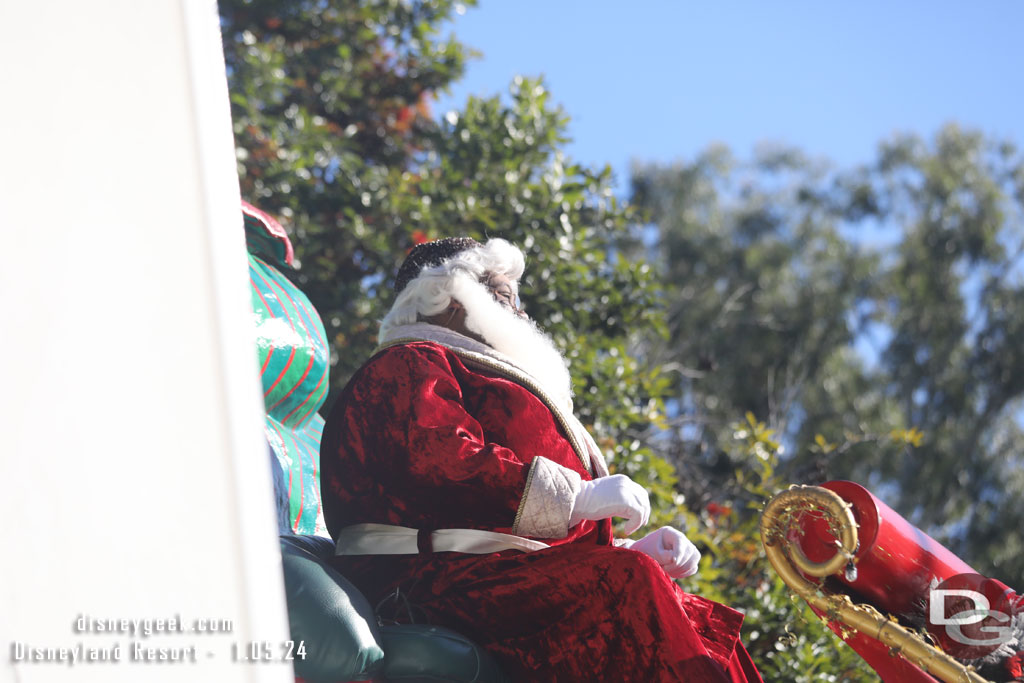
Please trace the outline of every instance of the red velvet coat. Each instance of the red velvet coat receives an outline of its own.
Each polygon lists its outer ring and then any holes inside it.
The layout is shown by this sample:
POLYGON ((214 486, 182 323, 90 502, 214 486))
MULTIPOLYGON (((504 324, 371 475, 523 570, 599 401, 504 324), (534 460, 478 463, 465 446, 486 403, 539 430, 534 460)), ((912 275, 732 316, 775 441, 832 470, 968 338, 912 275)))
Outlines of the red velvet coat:
MULTIPOLYGON (((653 560, 638 552, 612 546, 610 520, 578 523, 565 538, 543 538, 552 548, 528 553, 512 550, 486 555, 438 553, 336 557, 335 566, 378 604, 381 618, 432 623, 461 631, 489 650, 517 681, 760 681, 737 637, 743 616, 729 608, 681 591, 653 560), (397 588, 400 598, 386 600, 397 588)), ((377 354, 353 378, 333 408, 326 425, 321 446, 323 504, 328 527, 335 538, 342 527, 367 521, 425 529, 472 528, 511 533, 519 513, 532 460, 541 455, 587 479, 592 477, 550 409, 532 393, 511 379, 470 367, 451 348, 425 341, 393 346, 377 354)))

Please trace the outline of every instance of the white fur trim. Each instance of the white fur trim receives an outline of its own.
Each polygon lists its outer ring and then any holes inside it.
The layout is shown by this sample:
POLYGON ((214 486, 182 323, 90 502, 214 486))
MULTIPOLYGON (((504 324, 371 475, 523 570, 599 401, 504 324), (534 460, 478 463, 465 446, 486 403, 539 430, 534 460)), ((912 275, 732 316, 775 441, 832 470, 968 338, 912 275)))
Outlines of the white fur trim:
POLYGON ((396 326, 381 335, 380 343, 381 347, 399 342, 414 341, 429 341, 456 349, 460 349, 491 356, 496 359, 515 367, 512 361, 486 344, 444 327, 424 322, 416 322, 411 324, 396 326))

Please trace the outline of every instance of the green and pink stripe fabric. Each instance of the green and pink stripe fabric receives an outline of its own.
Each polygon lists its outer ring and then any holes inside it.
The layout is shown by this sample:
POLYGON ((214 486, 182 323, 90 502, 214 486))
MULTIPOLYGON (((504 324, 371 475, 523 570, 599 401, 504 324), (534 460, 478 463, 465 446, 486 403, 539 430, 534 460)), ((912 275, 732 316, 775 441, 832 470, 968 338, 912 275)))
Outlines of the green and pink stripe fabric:
POLYGON ((306 296, 281 273, 278 267, 290 267, 292 259, 291 246, 281 226, 266 214, 243 203, 249 259, 250 282, 257 334, 256 343, 266 409, 266 437, 287 478, 291 528, 296 533, 324 533, 319 490, 319 445, 324 422, 317 411, 325 400, 328 390, 329 354, 324 327, 317 312, 306 296))

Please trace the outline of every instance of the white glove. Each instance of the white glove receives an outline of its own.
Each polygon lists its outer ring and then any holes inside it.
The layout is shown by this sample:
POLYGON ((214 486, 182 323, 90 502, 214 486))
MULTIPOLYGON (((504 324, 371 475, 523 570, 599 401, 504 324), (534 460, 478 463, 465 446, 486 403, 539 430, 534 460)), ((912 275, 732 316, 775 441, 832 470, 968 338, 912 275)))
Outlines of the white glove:
POLYGON ((647 523, 650 513, 649 497, 647 491, 625 475, 617 474, 596 479, 592 481, 581 481, 581 488, 574 501, 569 522, 570 527, 574 526, 582 520, 598 520, 611 517, 619 517, 628 519, 626 534, 632 533, 647 523))
POLYGON ((628 545, 630 549, 644 553, 654 559, 671 578, 682 578, 696 574, 701 554, 692 542, 682 533, 671 527, 663 527, 628 545))

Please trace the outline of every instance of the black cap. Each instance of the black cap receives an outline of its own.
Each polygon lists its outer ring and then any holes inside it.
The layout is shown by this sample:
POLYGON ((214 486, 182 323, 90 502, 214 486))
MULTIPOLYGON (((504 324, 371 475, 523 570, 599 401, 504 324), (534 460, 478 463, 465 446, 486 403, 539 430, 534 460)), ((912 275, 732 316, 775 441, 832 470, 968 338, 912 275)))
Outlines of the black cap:
POLYGON ((408 283, 417 277, 424 268, 438 266, 446 260, 466 250, 481 246, 476 240, 466 237, 451 237, 418 244, 409 253, 399 270, 395 280, 394 289, 396 294, 404 290, 408 283))

